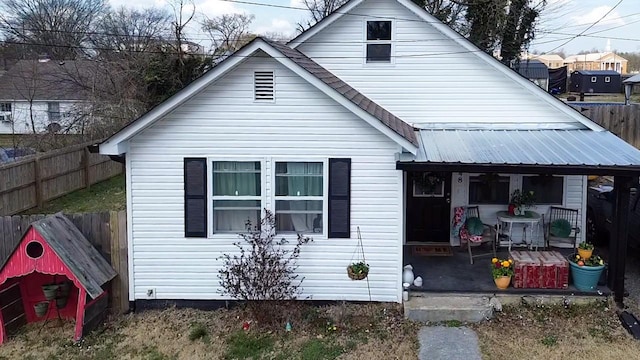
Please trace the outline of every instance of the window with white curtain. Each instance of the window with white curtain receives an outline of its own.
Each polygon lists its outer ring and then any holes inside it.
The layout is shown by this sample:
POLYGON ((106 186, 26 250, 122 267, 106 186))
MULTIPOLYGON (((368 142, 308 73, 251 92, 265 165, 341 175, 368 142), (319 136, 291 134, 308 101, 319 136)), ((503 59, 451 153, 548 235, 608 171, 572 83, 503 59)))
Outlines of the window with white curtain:
POLYGON ((276 231, 280 233, 323 233, 323 203, 324 199, 323 174, 323 162, 275 162, 275 201, 276 231))
POLYGON ((253 226, 259 225, 261 214, 261 166, 259 161, 246 162, 214 161, 212 173, 213 211, 213 233, 238 232, 246 230, 249 223, 253 226))

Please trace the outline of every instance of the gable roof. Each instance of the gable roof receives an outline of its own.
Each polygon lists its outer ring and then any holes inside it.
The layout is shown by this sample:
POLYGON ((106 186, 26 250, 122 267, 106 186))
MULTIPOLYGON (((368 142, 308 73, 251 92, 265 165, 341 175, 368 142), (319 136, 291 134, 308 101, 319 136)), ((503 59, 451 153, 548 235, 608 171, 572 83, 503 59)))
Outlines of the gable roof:
MULTIPOLYGON (((90 296, 94 299, 102 293, 102 285, 113 279, 117 274, 111 266, 68 218, 61 213, 57 213, 46 217, 40 220, 34 222, 29 226, 36 230, 53 250, 63 263, 64 262, 90 296)), ((1 270, 11 257, 10 255, 2 265, 1 270)), ((19 247, 21 242, 18 242, 16 249, 19 247)))
POLYGON ((100 144, 100 154, 119 155, 128 151, 124 142, 167 114, 171 111, 202 91, 216 80, 233 69, 247 58, 261 50, 320 90, 381 132, 412 153, 417 151, 418 141, 413 127, 395 116, 359 92, 303 54, 285 45, 274 42, 270 42, 258 37, 240 49, 183 89, 139 118, 131 122, 119 131, 100 144))
MULTIPOLYGON (((605 131, 602 127, 597 124, 574 109, 568 106, 561 101, 498 60, 480 49, 469 40, 439 20, 424 9, 416 4, 411 0, 386 0, 396 2, 403 6, 445 36, 451 39, 470 53, 476 56, 492 67, 524 88, 559 111, 567 115, 587 128, 596 131, 605 131)), ((347 14, 350 11, 367 0, 349 0, 344 5, 322 20, 289 42, 288 45, 295 49, 307 40, 347 14)))
POLYGON ((88 94, 80 84, 79 81, 90 72, 90 65, 88 61, 57 61, 51 60, 44 62, 36 60, 20 60, 0 77, 0 100, 15 100, 19 101, 40 100, 87 100, 88 94))
POLYGON ((351 101, 371 115, 376 117, 385 125, 415 145, 419 145, 415 133, 414 128, 362 94, 339 78, 299 51, 282 44, 275 42, 268 42, 285 56, 300 66, 351 101))
POLYGON ((549 79, 549 70, 547 66, 539 60, 530 59, 528 60, 523 60, 515 66, 515 70, 516 70, 523 76, 529 79, 549 79))

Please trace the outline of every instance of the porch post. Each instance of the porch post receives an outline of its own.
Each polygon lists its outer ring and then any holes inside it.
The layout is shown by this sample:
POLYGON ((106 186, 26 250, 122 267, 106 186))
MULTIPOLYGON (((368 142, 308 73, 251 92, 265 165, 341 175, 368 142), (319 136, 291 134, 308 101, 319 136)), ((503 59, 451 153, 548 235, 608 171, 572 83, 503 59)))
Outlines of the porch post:
POLYGON ((619 304, 623 304, 624 290, 624 282, 627 244, 628 238, 628 218, 630 195, 631 177, 625 176, 614 176, 615 206, 613 210, 613 218, 611 235, 609 247, 610 253, 609 266, 609 270, 607 282, 609 287, 614 291, 614 300, 619 304))

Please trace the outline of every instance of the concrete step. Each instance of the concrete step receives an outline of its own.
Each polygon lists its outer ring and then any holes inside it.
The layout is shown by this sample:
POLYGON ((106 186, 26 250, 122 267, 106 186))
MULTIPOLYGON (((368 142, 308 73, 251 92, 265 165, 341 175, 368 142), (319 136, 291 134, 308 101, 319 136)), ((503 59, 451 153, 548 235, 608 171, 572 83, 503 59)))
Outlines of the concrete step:
POLYGON ((427 323, 435 323, 456 320, 462 322, 480 322, 493 317, 494 305, 489 296, 477 295, 464 295, 446 294, 448 295, 411 296, 408 301, 404 302, 404 313, 406 318, 415 321, 427 323))

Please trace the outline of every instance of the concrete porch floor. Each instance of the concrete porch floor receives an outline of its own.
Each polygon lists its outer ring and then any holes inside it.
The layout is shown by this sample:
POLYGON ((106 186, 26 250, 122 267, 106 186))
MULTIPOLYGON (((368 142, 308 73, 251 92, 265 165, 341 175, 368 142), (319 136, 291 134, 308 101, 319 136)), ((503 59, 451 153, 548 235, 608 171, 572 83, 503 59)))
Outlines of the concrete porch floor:
MULTIPOLYGON (((453 247, 453 256, 433 256, 429 257, 412 255, 409 246, 404 247, 404 265, 411 264, 415 275, 424 278, 422 287, 411 286, 411 292, 440 293, 490 294, 537 295, 549 295, 598 296, 608 296, 611 292, 606 286, 599 286, 598 291, 588 292, 580 291, 571 285, 566 289, 523 289, 510 287, 505 290, 498 290, 491 275, 490 266, 491 255, 474 259, 474 265, 470 264, 467 250, 459 247, 453 247)), ((504 248, 498 251, 498 258, 508 258, 508 250, 504 248)), ((473 249, 475 253, 491 252, 489 248, 484 249, 480 247, 473 249)), ((565 255, 572 253, 571 249, 553 249, 565 255)))

